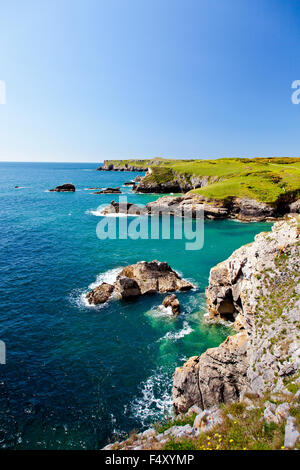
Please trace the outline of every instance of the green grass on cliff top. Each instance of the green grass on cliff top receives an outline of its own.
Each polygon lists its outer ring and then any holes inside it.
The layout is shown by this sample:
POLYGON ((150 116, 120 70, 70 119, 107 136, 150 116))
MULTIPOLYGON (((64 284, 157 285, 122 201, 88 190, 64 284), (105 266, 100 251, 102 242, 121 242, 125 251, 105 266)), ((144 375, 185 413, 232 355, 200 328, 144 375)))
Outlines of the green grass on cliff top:
POLYGON ((286 194, 295 193, 300 194, 300 158, 293 158, 283 157, 281 158, 255 158, 251 159, 241 158, 224 158, 212 160, 174 160, 158 158, 145 160, 116 160, 108 161, 116 166, 133 165, 139 167, 151 166, 153 173, 147 180, 159 183, 170 180, 174 174, 184 175, 188 180, 193 176, 208 177, 209 184, 202 188, 193 190, 193 192, 214 199, 226 199, 232 197, 248 197, 264 202, 273 203, 286 194))

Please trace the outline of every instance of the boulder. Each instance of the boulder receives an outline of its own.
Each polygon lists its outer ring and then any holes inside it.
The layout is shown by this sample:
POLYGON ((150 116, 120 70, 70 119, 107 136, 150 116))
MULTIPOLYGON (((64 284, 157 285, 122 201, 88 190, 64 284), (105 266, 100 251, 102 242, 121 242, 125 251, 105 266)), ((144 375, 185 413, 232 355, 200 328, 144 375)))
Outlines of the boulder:
POLYGON ((180 312, 180 303, 176 295, 174 294, 172 294, 164 298, 162 305, 167 308, 167 307, 171 307, 173 314, 177 316, 180 312))
POLYGON ((223 420, 222 412, 216 407, 212 407, 212 408, 208 410, 204 410, 199 414, 196 417, 194 421, 193 427, 194 431, 195 434, 198 435, 203 432, 206 432, 210 430, 216 426, 222 424, 223 420))
POLYGON ((92 304, 96 304, 94 305, 105 303, 110 297, 114 289, 114 286, 110 284, 106 283, 102 283, 101 285, 95 288, 85 296, 87 298, 89 303, 92 304))
POLYGON ((74 185, 70 183, 68 183, 58 186, 54 189, 50 189, 49 191, 54 192, 75 192, 75 187, 74 185))
POLYGON ((296 422, 296 418, 290 416, 287 420, 285 428, 285 434, 284 447, 287 448, 294 448, 296 444, 300 437, 300 433, 298 432, 296 422))

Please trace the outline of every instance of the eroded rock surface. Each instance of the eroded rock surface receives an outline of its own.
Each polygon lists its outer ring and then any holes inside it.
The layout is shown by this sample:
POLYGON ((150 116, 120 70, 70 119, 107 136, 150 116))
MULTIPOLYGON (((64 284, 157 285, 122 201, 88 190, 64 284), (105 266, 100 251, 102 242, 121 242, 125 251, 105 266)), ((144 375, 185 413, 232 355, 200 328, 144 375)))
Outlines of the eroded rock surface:
POLYGON ((147 212, 145 207, 141 207, 137 205, 131 203, 121 202, 117 203, 119 202, 112 201, 103 211, 103 215, 112 214, 117 214, 138 215, 145 215, 147 212))
POLYGON ((174 377, 173 397, 174 407, 177 412, 185 412, 193 403, 204 408, 223 402, 237 401, 246 392, 263 393, 267 390, 278 392, 287 392, 286 385, 298 373, 300 366, 299 330, 300 310, 300 275, 299 236, 297 219, 293 217, 287 217, 285 221, 278 222, 273 226, 272 231, 258 234, 254 242, 237 250, 226 260, 211 269, 209 283, 206 293, 209 314, 207 318, 209 322, 231 320, 239 334, 230 337, 217 348, 210 349, 200 356, 191 358, 183 367, 176 369, 174 377))
POLYGON ((149 294, 153 294, 157 292, 162 292, 160 293, 188 290, 193 288, 192 284, 185 280, 180 278, 180 276, 174 271, 171 268, 166 262, 160 262, 156 260, 151 262, 147 262, 143 261, 126 267, 122 270, 117 279, 124 277, 135 280, 140 288, 141 295, 149 294))
POLYGON ((102 283, 101 285, 95 288, 90 292, 87 294, 86 299, 87 297, 89 303, 92 304, 96 304, 94 305, 105 303, 110 297, 114 289, 114 286, 110 284, 106 283, 102 283))
MULTIPOLYGON (((113 286, 104 283, 97 287, 87 294, 88 303, 104 303, 110 296, 112 291, 121 298, 125 299, 137 297, 140 295, 145 295, 154 294, 158 292, 162 293, 178 291, 184 291, 192 289, 193 285, 189 282, 183 279, 165 262, 154 261, 150 262, 143 261, 126 267, 119 273, 113 286)), ((174 308, 178 308, 178 306, 173 298, 174 308)))

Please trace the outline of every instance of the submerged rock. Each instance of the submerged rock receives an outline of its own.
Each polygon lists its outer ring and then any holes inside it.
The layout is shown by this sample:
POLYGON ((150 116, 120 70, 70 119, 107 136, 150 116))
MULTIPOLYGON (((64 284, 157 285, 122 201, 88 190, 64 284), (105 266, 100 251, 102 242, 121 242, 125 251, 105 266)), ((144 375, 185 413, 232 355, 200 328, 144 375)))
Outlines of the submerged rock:
POLYGON ((68 183, 58 186, 54 189, 50 189, 49 191, 52 192, 75 192, 75 186, 71 183, 68 183))
POLYGON ((102 283, 101 285, 95 288, 86 295, 87 301, 91 304, 95 304, 95 305, 104 303, 109 299, 111 295, 114 290, 114 286, 110 284, 106 283, 102 283))
POLYGON ((167 308, 167 307, 171 307, 173 314, 177 316, 180 312, 180 303, 176 295, 175 294, 171 294, 164 299, 162 305, 167 308))

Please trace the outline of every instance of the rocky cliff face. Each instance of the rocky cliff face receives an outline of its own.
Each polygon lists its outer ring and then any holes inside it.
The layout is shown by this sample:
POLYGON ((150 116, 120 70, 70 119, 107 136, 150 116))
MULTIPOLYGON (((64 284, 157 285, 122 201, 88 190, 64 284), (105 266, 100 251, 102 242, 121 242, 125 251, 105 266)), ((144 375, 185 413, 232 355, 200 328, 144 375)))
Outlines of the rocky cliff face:
POLYGON ((203 187, 212 182, 217 178, 215 177, 209 177, 205 176, 201 177, 193 175, 180 174, 170 169, 155 166, 149 168, 146 174, 139 182, 135 189, 138 193, 151 193, 164 194, 173 192, 174 193, 185 193, 193 189, 199 188, 203 187))
POLYGON ((156 215, 161 215, 184 216, 193 218, 198 217, 203 213, 205 219, 216 219, 235 218, 242 221, 253 221, 274 220, 278 215, 275 208, 263 203, 254 200, 244 199, 238 199, 234 201, 212 200, 208 200, 199 195, 193 194, 188 194, 184 196, 164 196, 148 204, 143 209, 133 204, 118 204, 113 201, 110 205, 105 208, 103 214, 107 214, 117 212, 121 212, 129 214, 136 214, 145 215, 149 214, 156 215))
POLYGON ((143 172, 147 172, 148 168, 148 166, 146 166, 142 160, 140 161, 141 165, 136 165, 132 164, 124 163, 121 161, 118 163, 113 163, 108 160, 104 160, 104 162, 103 166, 97 168, 98 171, 126 171, 143 172))
POLYGON ((173 399, 176 412, 185 412, 194 404, 204 409, 216 404, 240 400, 246 392, 261 394, 270 390, 274 392, 286 392, 291 381, 298 380, 300 365, 299 331, 300 323, 300 295, 299 218, 289 217, 284 221, 274 224, 272 231, 257 235, 254 242, 235 251, 230 258, 213 268, 210 273, 209 285, 206 291, 208 314, 207 320, 211 322, 229 320, 239 333, 229 338, 217 348, 210 349, 200 356, 193 357, 182 367, 176 369, 174 376, 173 399))
POLYGON ((230 198, 226 200, 209 199, 197 194, 189 193, 185 195, 177 197, 169 196, 165 196, 160 198, 156 201, 147 204, 148 212, 153 212, 160 211, 165 214, 177 215, 182 216, 185 212, 187 216, 196 217, 202 208, 204 212, 204 217, 208 219, 236 218, 242 221, 254 221, 271 220, 277 217, 279 214, 274 206, 251 199, 243 198, 230 198))

